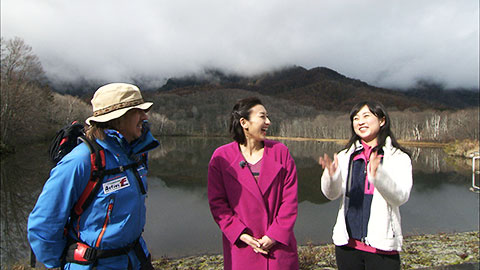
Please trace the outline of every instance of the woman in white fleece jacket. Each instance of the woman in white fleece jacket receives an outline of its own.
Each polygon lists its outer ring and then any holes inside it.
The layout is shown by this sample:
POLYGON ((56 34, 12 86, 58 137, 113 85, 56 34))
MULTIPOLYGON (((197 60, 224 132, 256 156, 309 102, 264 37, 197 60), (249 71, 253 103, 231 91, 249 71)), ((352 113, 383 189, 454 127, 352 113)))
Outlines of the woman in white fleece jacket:
POLYGON ((352 136, 347 144, 345 149, 334 155, 333 160, 325 154, 319 158, 319 164, 325 169, 321 178, 321 190, 330 201, 341 197, 340 207, 333 231, 333 241, 336 246, 336 259, 339 270, 354 269, 387 269, 391 270, 400 269, 400 255, 403 237, 402 236, 399 206, 407 202, 413 184, 411 159, 407 151, 398 144, 390 130, 390 119, 382 104, 375 102, 360 102, 354 106, 350 114, 352 136))

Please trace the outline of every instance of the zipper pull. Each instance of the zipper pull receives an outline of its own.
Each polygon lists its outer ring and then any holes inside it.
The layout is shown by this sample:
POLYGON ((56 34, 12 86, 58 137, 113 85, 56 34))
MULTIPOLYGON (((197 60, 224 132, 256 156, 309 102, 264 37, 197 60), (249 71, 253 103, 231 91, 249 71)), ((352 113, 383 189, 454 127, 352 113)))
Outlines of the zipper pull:
POLYGON ((110 214, 113 208, 114 204, 114 198, 112 198, 114 197, 110 198, 109 203, 107 210, 108 215, 110 214))

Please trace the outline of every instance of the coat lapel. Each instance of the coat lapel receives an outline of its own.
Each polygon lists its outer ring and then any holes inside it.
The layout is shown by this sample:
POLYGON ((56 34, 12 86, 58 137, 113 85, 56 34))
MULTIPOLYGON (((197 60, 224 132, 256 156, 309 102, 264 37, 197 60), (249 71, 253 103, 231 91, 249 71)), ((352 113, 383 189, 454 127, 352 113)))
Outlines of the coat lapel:
POLYGON ((264 153, 262 159, 262 166, 258 180, 258 184, 248 167, 246 166, 242 168, 239 163, 244 160, 244 159, 238 147, 238 144, 232 144, 233 148, 230 150, 235 152, 235 157, 226 170, 230 174, 241 184, 248 190, 264 204, 263 196, 275 180, 282 167, 282 165, 275 159, 275 155, 270 150, 271 145, 269 143, 265 143, 264 153))
POLYGON ((232 151, 235 151, 235 157, 226 169, 227 172, 237 181, 243 186, 251 193, 260 200, 262 205, 264 205, 263 197, 256 182, 254 177, 247 166, 241 167, 239 162, 244 161, 244 159, 238 147, 238 144, 233 144, 234 148, 232 151))
POLYGON ((258 181, 258 185, 263 196, 269 188, 276 178, 282 167, 282 165, 277 161, 275 159, 274 153, 270 153, 270 144, 266 143, 265 144, 262 166, 258 181))

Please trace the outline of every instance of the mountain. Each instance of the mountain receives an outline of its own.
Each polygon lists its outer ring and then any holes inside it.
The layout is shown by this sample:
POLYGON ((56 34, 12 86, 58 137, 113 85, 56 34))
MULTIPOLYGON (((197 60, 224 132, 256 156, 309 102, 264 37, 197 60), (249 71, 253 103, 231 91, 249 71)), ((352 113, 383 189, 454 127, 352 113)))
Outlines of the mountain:
MULTIPOLYGON (((134 81, 141 89, 145 100, 152 101, 155 105, 150 114, 150 119, 153 124, 152 133, 166 135, 211 136, 228 136, 229 118, 233 104, 239 99, 251 96, 258 96, 268 109, 269 117, 274 124, 268 129, 271 136, 293 137, 334 138, 346 139, 349 135, 348 112, 355 103, 367 99, 379 100, 387 107, 398 128, 396 132, 398 138, 406 140, 431 140, 435 141, 478 137, 478 99, 479 91, 469 91, 461 88, 456 91, 445 90, 442 86, 429 82, 420 82, 416 87, 406 91, 395 90, 376 87, 355 79, 349 78, 333 70, 324 67, 314 68, 309 70, 301 67, 292 67, 272 72, 251 76, 241 76, 237 74, 227 74, 218 70, 207 70, 203 74, 170 79, 160 88, 148 88, 151 83, 148 79, 134 81)), ((68 89, 88 89, 79 93, 87 108, 94 91, 100 85, 86 84, 84 88, 80 85, 72 85, 68 89)), ((54 107, 62 108, 65 104, 54 107)))
MULTIPOLYGON (((372 86, 360 80, 346 77, 334 70, 324 67, 319 67, 308 69, 297 66, 293 66, 278 70, 252 76, 244 76, 236 74, 229 74, 217 69, 207 69, 201 74, 169 78, 162 87, 152 87, 149 79, 142 78, 132 79, 142 90, 151 93, 165 94, 167 93, 182 96, 201 93, 208 95, 208 91, 226 89, 240 89, 266 96, 283 99, 293 104, 311 107, 318 111, 349 111, 352 106, 359 101, 372 99, 380 101, 390 110, 403 110, 407 109, 415 111, 429 109, 443 110, 448 109, 460 109, 479 106, 479 90, 459 89, 445 89, 443 85, 433 82, 419 81, 415 87, 406 90, 390 89, 372 86)), ((85 79, 80 79, 74 82, 54 83, 50 84, 55 91, 81 97, 84 101, 89 102, 95 90, 107 82, 89 81, 85 79)))
POLYGON ((456 89, 449 90, 445 90, 443 86, 437 83, 425 81, 422 80, 416 83, 418 84, 404 93, 406 96, 418 98, 427 102, 439 103, 451 108, 457 108, 478 107, 480 102, 478 89, 476 90, 460 88, 456 89))
POLYGON ((400 110, 409 109, 415 110, 434 109, 457 109, 478 106, 479 91, 465 90, 466 89, 445 90, 442 85, 425 82, 421 82, 414 88, 404 91, 375 87, 356 79, 349 78, 331 69, 324 67, 319 67, 308 70, 302 67, 295 66, 280 70, 249 77, 226 74, 218 70, 206 70, 203 75, 194 75, 177 78, 171 78, 157 91, 186 95, 195 92, 204 92, 215 89, 242 89, 257 92, 261 94, 284 99, 303 105, 312 107, 320 111, 327 110, 332 111, 348 111, 357 101, 372 99, 382 102, 387 108, 400 110))

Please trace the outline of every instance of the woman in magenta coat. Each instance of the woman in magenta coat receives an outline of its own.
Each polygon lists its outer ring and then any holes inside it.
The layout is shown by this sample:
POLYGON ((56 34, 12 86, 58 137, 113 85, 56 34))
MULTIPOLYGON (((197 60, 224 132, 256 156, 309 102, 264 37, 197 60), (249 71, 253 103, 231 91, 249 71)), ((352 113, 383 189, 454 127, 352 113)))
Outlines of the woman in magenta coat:
POLYGON ((237 102, 231 113, 230 131, 235 141, 217 148, 213 154, 208 169, 208 196, 211 212, 215 221, 219 226, 223 234, 224 269, 241 270, 249 269, 292 270, 298 269, 297 243, 294 234, 294 226, 297 215, 297 177, 295 164, 286 146, 278 142, 266 140, 266 133, 271 123, 266 110, 258 98, 247 98, 237 102))

